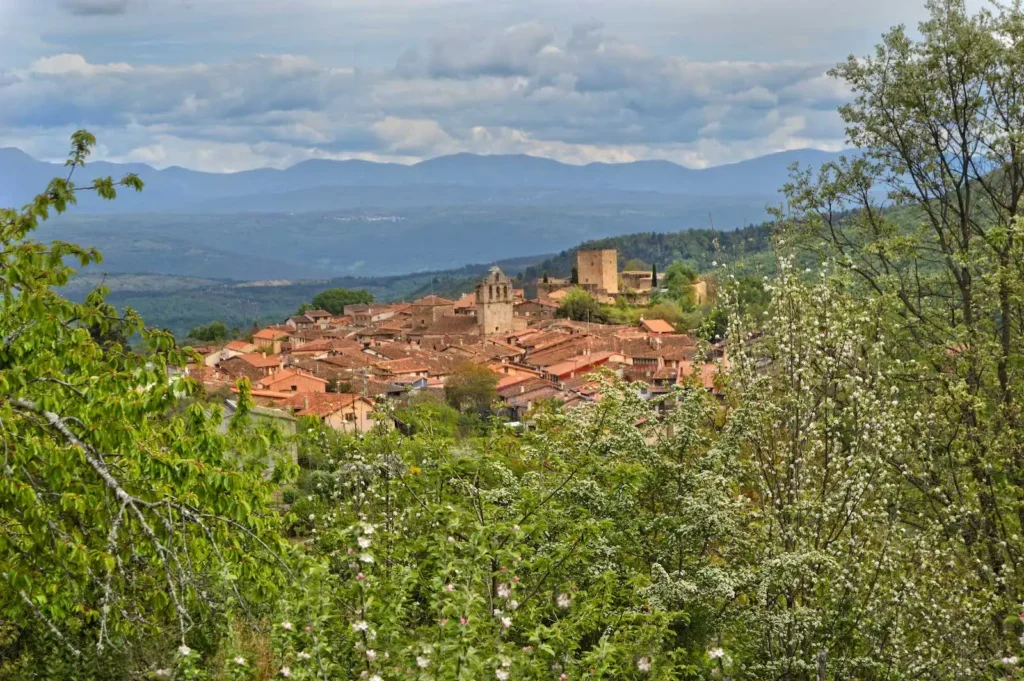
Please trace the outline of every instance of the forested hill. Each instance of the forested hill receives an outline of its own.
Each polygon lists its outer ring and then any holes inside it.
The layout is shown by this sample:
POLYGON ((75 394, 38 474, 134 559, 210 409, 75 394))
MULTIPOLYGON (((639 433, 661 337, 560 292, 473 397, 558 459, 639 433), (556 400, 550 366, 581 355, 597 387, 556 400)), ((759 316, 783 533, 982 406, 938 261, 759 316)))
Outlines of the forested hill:
MULTIPOLYGON (((413 299, 429 293, 452 297, 469 291, 491 263, 446 270, 379 278, 357 277, 311 280, 293 280, 281 286, 153 275, 116 275, 84 274, 74 278, 64 292, 79 301, 101 281, 112 290, 108 300, 120 308, 128 306, 141 313, 148 324, 182 335, 189 329, 220 319, 230 326, 249 327, 257 316, 261 321, 276 320, 286 317, 321 290, 335 287, 366 288, 380 301, 413 299)), ((527 285, 548 273, 552 276, 569 276, 578 248, 613 248, 618 251, 620 269, 633 258, 657 266, 661 272, 673 261, 681 260, 700 272, 710 271, 715 263, 734 263, 742 261, 750 271, 770 273, 773 265, 770 240, 771 224, 765 223, 730 232, 691 230, 664 234, 648 232, 590 241, 556 255, 505 260, 497 263, 522 285, 527 285)))
POLYGON ((575 262, 576 252, 581 249, 614 249, 618 251, 618 263, 621 271, 630 260, 639 260, 649 266, 656 265, 661 271, 672 262, 681 261, 689 265, 699 272, 710 270, 717 264, 742 262, 750 268, 770 268, 772 264, 770 236, 773 224, 766 222, 727 232, 705 229, 696 229, 670 233, 638 233, 589 241, 525 269, 523 275, 527 281, 542 277, 546 273, 554 277, 568 277, 575 262))

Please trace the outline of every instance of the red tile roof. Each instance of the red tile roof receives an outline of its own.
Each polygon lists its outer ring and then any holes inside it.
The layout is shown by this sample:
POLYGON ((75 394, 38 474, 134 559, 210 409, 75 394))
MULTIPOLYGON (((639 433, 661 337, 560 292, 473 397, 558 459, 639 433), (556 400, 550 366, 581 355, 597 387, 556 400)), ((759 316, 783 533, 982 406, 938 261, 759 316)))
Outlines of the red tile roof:
POLYGON ((282 363, 282 356, 273 354, 264 356, 262 353, 245 353, 238 356, 238 358, 257 368, 281 367, 282 363))
POLYGON ((431 294, 415 301, 411 305, 430 306, 454 306, 454 301, 431 294))
POLYGON ((254 340, 271 340, 269 341, 280 340, 286 338, 290 335, 290 331, 286 331, 270 328, 262 329, 253 334, 254 340))
POLYGON ((597 352, 553 365, 547 367, 545 371, 550 374, 560 378, 578 374, 599 366, 605 363, 617 353, 611 352, 597 352))
POLYGON ((231 350, 244 353, 255 351, 255 346, 251 343, 241 340, 234 340, 227 343, 225 347, 231 350))
POLYGON ((264 388, 269 388, 278 383, 289 380, 294 377, 299 376, 322 383, 326 385, 328 381, 307 372, 294 369, 285 369, 260 380, 257 385, 264 388))
POLYGON ((321 417, 326 416, 352 404, 358 400, 363 400, 372 405, 372 401, 360 395, 351 393, 334 393, 300 392, 291 394, 282 404, 287 407, 298 410, 296 416, 316 416, 321 417))
POLYGON ((652 319, 650 320, 643 320, 641 323, 641 327, 651 333, 664 334, 674 334, 675 330, 674 327, 664 320, 656 319, 652 319))

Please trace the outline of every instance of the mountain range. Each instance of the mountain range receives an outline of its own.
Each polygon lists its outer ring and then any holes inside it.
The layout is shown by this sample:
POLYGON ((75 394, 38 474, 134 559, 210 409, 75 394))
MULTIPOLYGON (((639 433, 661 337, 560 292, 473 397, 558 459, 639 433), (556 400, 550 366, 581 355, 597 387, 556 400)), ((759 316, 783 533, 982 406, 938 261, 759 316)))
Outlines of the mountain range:
MULTIPOLYGON (((100 177, 137 173, 147 186, 140 195, 124 195, 113 203, 86 196, 80 200, 79 211, 108 213, 169 212, 191 213, 284 212, 421 205, 429 206, 507 203, 595 203, 671 202, 678 197, 774 197, 788 176, 791 163, 814 166, 838 158, 836 153, 805 149, 777 153, 737 163, 694 170, 666 161, 643 161, 613 164, 568 165, 551 159, 519 155, 485 155, 461 154, 439 157, 409 165, 351 160, 308 160, 282 170, 268 168, 229 173, 207 173, 174 166, 159 170, 139 163, 92 162, 75 173, 79 185, 100 177)), ((0 206, 20 206, 32 198, 53 176, 63 174, 63 165, 40 161, 15 148, 0 148, 0 206)))
MULTIPOLYGON (((238 281, 393 276, 563 251, 585 241, 639 233, 665 233, 697 228, 729 230, 767 220, 766 205, 780 203, 779 188, 787 181, 792 163, 813 167, 838 158, 837 153, 798 149, 699 171, 663 161, 610 164, 569 165, 545 158, 459 154, 406 165, 352 161, 310 160, 283 170, 261 169, 234 173, 206 173, 175 167, 158 170, 146 165, 91 162, 74 174, 79 187, 98 177, 136 173, 146 182, 143 193, 122 192, 110 203, 86 192, 68 213, 46 222, 35 235, 42 240, 61 239, 97 248, 105 258, 92 272, 150 274, 238 281)), ((17 149, 0 149, 0 207, 24 205, 55 176, 67 172, 61 165, 37 160, 17 149)))

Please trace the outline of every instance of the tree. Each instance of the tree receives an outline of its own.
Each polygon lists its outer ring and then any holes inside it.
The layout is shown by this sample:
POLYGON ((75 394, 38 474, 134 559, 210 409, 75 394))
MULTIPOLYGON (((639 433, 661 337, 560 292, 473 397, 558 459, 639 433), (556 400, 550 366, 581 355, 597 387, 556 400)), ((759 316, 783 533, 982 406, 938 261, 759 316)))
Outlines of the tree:
POLYGON ((698 274, 693 268, 679 261, 675 261, 666 268, 661 286, 667 290, 666 296, 678 303, 685 310, 691 310, 694 306, 694 300, 692 286, 697 280, 698 274))
POLYGON ((652 264, 652 289, 658 289, 658 277, 657 268, 656 264, 652 264))
POLYGON ((497 397, 496 386, 499 378, 487 366, 466 362, 457 366, 445 382, 445 393, 448 404, 462 412, 471 412, 481 415, 490 413, 491 407, 497 397))
POLYGON ((209 342, 213 342, 222 341, 231 337, 231 333, 223 322, 218 320, 207 325, 194 328, 188 332, 188 338, 200 341, 209 342))
POLYGON ((570 283, 574 285, 579 285, 579 272, 578 267, 574 265, 571 270, 570 283))
POLYGON ((364 289, 357 289, 333 288, 318 293, 312 300, 312 309, 322 309, 335 315, 343 314, 344 306, 358 304, 368 304, 374 302, 374 296, 364 289))
POLYGON ((549 276, 547 271, 546 270, 543 274, 543 278, 542 280, 545 284, 549 283, 549 276))
POLYGON ((627 261, 623 268, 624 271, 639 271, 648 269, 650 267, 644 261, 637 258, 632 258, 627 261))
POLYGON ((658 319, 663 320, 673 325, 677 325, 682 320, 682 311, 677 303, 671 300, 662 300, 644 311, 643 316, 647 319, 658 319))
POLYGON ((176 348, 170 333, 148 329, 131 309, 121 315, 104 300, 104 288, 90 293, 82 304, 70 302, 56 292, 71 276, 70 260, 84 265, 100 260, 97 252, 61 241, 44 244, 30 238, 42 220, 73 205, 79 192, 90 190, 112 200, 118 187, 142 190, 137 176, 98 179, 87 186, 76 186, 72 176, 85 162, 96 139, 81 130, 73 135, 67 175, 59 178, 22 210, 0 210, 0 367, 3 468, 0 491, 0 618, 16 626, 0 645, 0 676, 29 679, 39 673, 55 678, 117 678, 130 669, 165 666, 176 658, 176 646, 200 646, 227 623, 225 615, 258 606, 280 584, 277 559, 286 549, 275 534, 276 516, 268 511, 271 483, 263 478, 267 450, 253 450, 255 442, 268 442, 266 433, 246 435, 242 432, 248 403, 246 384, 242 386, 238 416, 227 433, 219 433, 221 409, 209 414, 198 403, 176 413, 171 409, 181 395, 196 396, 201 387, 191 379, 169 378, 169 370, 195 358, 176 348), (149 351, 145 357, 122 344, 101 341, 114 329, 128 337, 138 334, 149 351))
POLYGON ((902 27, 892 28, 872 55, 848 60, 830 73, 846 82, 854 98, 840 110, 851 140, 863 152, 854 158, 824 165, 818 172, 800 171, 785 189, 791 212, 781 223, 780 239, 799 248, 795 256, 829 259, 858 281, 863 317, 903 369, 891 389, 908 411, 904 447, 887 455, 878 465, 899 472, 905 482, 891 501, 891 512, 913 520, 914 531, 949 557, 943 580, 958 600, 959 621, 983 622, 984 632, 961 631, 950 655, 970 661, 968 675, 981 673, 986 656, 999 658, 1008 649, 1019 650, 1017 617, 1024 588, 1024 577, 1016 568, 1024 551, 1024 448, 1021 444, 1024 369, 1022 240, 1021 201, 1024 196, 1024 69, 1024 13, 1018 3, 970 15, 961 1, 934 0, 916 38, 902 27), (889 206, 880 205, 880 195, 891 199, 889 206))
POLYGON ((584 290, 575 288, 567 292, 556 312, 557 317, 567 318, 576 321, 582 321, 596 323, 603 323, 607 320, 603 309, 596 299, 584 290))

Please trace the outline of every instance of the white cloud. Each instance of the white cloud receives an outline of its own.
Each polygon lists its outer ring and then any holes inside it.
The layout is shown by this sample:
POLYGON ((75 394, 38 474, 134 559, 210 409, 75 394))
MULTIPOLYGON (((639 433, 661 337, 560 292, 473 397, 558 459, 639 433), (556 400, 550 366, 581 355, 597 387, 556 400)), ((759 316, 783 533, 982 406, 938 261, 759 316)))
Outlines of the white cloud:
POLYGON ((403 54, 394 67, 366 68, 324 63, 305 55, 265 54, 227 60, 170 65, 96 61, 74 52, 58 52, 35 59, 25 67, 0 70, 0 126, 8 143, 39 146, 39 137, 85 126, 98 134, 112 158, 228 171, 265 165, 279 167, 308 158, 383 158, 405 162, 452 152, 527 153, 577 163, 663 158, 694 166, 707 166, 802 146, 841 148, 844 134, 834 107, 849 96, 842 85, 825 76, 826 62, 704 61, 657 53, 611 36, 597 24, 580 25, 566 36, 533 21, 485 35, 464 33, 403 54))

